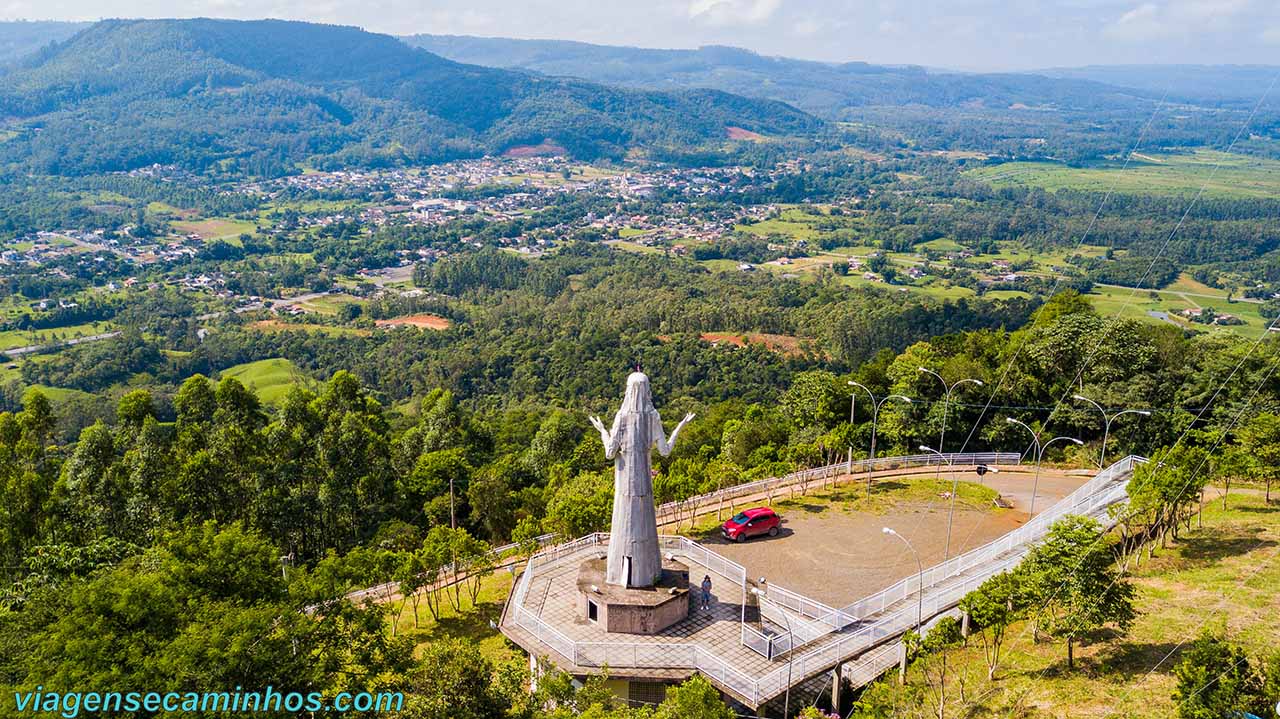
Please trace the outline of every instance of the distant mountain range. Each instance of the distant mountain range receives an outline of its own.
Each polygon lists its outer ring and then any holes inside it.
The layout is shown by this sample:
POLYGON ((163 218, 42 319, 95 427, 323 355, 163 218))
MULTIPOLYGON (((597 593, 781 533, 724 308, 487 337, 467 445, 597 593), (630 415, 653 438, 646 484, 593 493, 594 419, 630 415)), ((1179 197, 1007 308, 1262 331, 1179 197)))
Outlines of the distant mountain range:
POLYGON ((64 40, 90 25, 89 23, 46 21, 17 21, 13 22, 0 22, 0 65, 4 65, 29 54, 51 43, 64 40))
POLYGON ((630 87, 655 88, 707 87, 745 95, 780 100, 825 117, 841 119, 849 108, 894 105, 920 105, 932 107, 980 106, 992 109, 1050 106, 1076 110, 1132 108, 1165 96, 1172 100, 1229 104, 1258 99, 1280 67, 1258 66, 1097 66, 1051 69, 1026 73, 962 73, 911 66, 875 65, 859 62, 837 64, 764 56, 740 48, 711 46, 690 50, 647 49, 550 40, 528 40, 442 35, 405 36, 405 42, 454 60, 493 67, 516 68, 630 87))
POLYGON ((554 76, 567 76, 626 87, 661 89, 704 87, 750 96, 780 100, 825 117, 843 119, 848 109, 868 106, 917 105, 932 107, 978 106, 1003 110, 1012 106, 1131 107, 1148 98, 1149 91, 1118 87, 1087 79, 1058 78, 1016 73, 975 74, 934 71, 914 66, 886 66, 856 62, 837 64, 765 56, 734 47, 709 46, 691 50, 665 50, 595 45, 577 42, 426 35, 404 37, 405 42, 458 61, 494 67, 525 69, 554 76))
POLYGON ((8 139, 0 144, 0 159, 21 167, 57 173, 80 173, 126 169, 153 163, 174 163, 198 169, 215 167, 263 174, 306 159, 321 164, 383 164, 404 161, 428 162, 534 146, 561 148, 578 157, 620 156, 636 148, 671 152, 727 145, 733 127, 769 136, 810 133, 822 123, 788 105, 705 89, 664 92, 614 88, 583 81, 456 63, 386 36, 346 27, 279 21, 195 20, 116 20, 99 22, 21 59, 0 75, 0 115, 10 118, 8 139))
MULTIPOLYGON (((399 39, 353 28, 296 22, 196 20, 114 20, 95 23, 0 22, 0 167, 71 174, 127 169, 153 163, 271 175, 306 162, 319 167, 430 162, 492 153, 560 150, 584 159, 623 156, 636 150, 663 159, 703 159, 748 147, 732 138, 807 136, 823 127, 823 119, 854 121, 847 131, 872 147, 973 150, 1002 156, 1087 161, 1123 152, 1163 96, 1180 110, 1159 116, 1146 137, 1147 146, 1222 145, 1231 137, 1279 68, 1258 66, 1102 66, 1048 69, 1034 73, 960 73, 906 66, 819 62, 764 56, 740 48, 713 46, 690 50, 641 49, 562 41, 419 35, 399 39)), ((1256 152, 1280 154, 1280 113, 1265 107, 1253 123, 1261 134, 1246 139, 1256 152)))
POLYGON ((1054 68, 1036 71, 1035 73, 1049 77, 1092 81, 1141 90, 1151 94, 1162 96, 1167 92, 1169 96, 1201 103, 1240 102, 1247 104, 1256 103, 1280 74, 1280 66, 1254 65, 1119 65, 1115 66, 1089 66, 1073 68, 1054 68))

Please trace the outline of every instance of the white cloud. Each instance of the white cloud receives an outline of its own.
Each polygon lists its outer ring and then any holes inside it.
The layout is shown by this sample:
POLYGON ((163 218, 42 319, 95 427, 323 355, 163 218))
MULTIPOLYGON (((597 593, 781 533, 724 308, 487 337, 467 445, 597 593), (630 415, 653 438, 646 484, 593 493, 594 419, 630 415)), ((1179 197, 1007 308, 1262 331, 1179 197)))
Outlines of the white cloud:
POLYGON ((781 6, 781 0, 690 0, 688 11, 688 16, 692 19, 715 26, 724 27, 738 25, 758 25, 772 18, 781 6))
POLYGON ((824 25, 814 18, 809 17, 796 21, 792 26, 792 30, 795 35, 806 37, 816 35, 823 29, 824 25))
POLYGON ((1210 32, 1227 32, 1244 29, 1255 6, 1255 0, 1161 0, 1145 2, 1123 13, 1115 23, 1106 28, 1105 34, 1118 39, 1132 41, 1155 40, 1172 37, 1202 36, 1210 32))
POLYGON ((1280 63, 1280 0, 789 0, 393 0, 53 0, 0 0, 0 18, 96 19, 100 17, 274 17, 358 25, 379 32, 402 34, 426 32, 535 38, 554 38, 651 47, 694 47, 707 44, 736 45, 767 54, 827 60, 917 64, 970 69, 1001 69, 1125 63, 1280 63))
POLYGON ((886 19, 880 22, 877 27, 877 32, 882 35, 896 35, 902 33, 907 27, 901 22, 886 19))

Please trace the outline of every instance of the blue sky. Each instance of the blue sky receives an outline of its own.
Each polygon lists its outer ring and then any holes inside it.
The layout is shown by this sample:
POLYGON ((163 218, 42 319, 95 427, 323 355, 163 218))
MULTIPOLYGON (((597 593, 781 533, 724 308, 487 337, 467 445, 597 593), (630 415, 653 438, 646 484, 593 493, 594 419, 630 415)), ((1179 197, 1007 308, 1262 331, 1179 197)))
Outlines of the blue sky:
POLYGON ((434 33, 564 39, 654 47, 695 47, 706 43, 742 46, 762 53, 823 60, 921 64, 929 66, 986 70, 1129 63, 1280 64, 1280 0, 878 0, 371 0, 56 0, 0 0, 0 18, 97 20, 102 17, 175 17, 284 18, 348 24, 391 34, 434 33))

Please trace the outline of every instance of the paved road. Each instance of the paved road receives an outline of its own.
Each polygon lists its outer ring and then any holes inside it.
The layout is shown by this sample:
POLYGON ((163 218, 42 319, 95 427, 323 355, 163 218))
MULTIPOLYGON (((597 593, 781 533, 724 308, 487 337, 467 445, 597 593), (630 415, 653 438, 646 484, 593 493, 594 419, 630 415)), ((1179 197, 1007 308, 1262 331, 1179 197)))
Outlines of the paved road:
POLYGON ((120 330, 75 338, 63 341, 41 345, 32 345, 0 351, 0 353, 12 357, 16 357, 27 354, 39 352, 54 347, 75 345, 112 338, 121 335, 120 330))

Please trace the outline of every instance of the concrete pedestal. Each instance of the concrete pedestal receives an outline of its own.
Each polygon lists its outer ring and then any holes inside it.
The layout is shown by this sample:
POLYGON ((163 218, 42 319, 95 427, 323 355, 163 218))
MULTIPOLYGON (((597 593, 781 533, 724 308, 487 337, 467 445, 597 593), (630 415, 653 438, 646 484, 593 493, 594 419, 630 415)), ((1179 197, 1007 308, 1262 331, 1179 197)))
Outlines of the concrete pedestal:
POLYGON ((580 566, 577 583, 578 593, 578 612, 581 620, 598 623, 606 632, 615 633, 653 635, 687 618, 689 611, 690 592, 688 566, 673 560, 663 560, 660 579, 652 586, 641 588, 628 588, 605 583, 606 563, 605 559, 591 559, 580 566))

